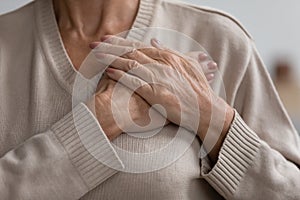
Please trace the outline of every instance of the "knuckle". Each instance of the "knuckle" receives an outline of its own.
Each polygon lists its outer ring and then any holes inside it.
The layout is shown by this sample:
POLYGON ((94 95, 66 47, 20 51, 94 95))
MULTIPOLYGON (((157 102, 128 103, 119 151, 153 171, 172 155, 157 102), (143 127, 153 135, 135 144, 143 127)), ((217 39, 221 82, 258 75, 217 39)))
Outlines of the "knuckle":
POLYGON ((136 60, 130 60, 128 63, 128 70, 130 70, 134 68, 137 68, 139 64, 138 63, 136 60))
POLYGON ((139 54, 138 50, 135 49, 131 51, 125 55, 126 57, 130 59, 136 58, 140 55, 139 54))
POLYGON ((134 53, 131 52, 126 54, 125 55, 124 57, 128 59, 133 59, 135 57, 134 53))
POLYGON ((132 81, 133 85, 138 88, 138 87, 142 87, 142 83, 141 82, 138 78, 134 78, 132 81))
POLYGON ((110 79, 108 81, 108 85, 109 87, 113 87, 115 85, 115 81, 114 81, 110 79))
POLYGON ((139 49, 140 52, 151 57, 158 57, 160 50, 159 50, 154 47, 146 47, 139 49))
POLYGON ((168 52, 165 52, 164 55, 165 59, 169 60, 170 61, 177 60, 177 56, 175 56, 175 55, 168 52))

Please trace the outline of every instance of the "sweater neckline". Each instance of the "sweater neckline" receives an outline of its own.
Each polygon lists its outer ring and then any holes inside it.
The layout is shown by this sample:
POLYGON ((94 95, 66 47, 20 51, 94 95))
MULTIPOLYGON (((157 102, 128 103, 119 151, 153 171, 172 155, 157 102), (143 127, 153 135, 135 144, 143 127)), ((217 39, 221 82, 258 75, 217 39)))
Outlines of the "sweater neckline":
MULTIPOLYGON (((38 29, 42 50, 46 60, 49 65, 54 76, 61 86, 70 94, 72 94, 73 86, 75 79, 79 72, 75 69, 68 55, 63 43, 56 20, 54 11, 53 6, 52 0, 36 0, 36 4, 35 8, 37 29, 38 29)), ((156 6, 160 0, 140 0, 140 2, 136 17, 130 30, 126 38, 142 41, 146 33, 146 30, 140 28, 150 27, 152 23, 156 8, 156 6)))

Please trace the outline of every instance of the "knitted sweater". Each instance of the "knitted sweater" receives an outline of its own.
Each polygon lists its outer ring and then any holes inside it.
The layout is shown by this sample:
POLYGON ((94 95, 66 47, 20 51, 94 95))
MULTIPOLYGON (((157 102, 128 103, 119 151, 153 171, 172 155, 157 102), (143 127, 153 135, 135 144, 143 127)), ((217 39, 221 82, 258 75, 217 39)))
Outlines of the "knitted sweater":
MULTIPOLYGON (((115 147, 121 147, 129 151, 134 150, 148 151, 166 143, 175 136, 177 127, 173 125, 165 126, 160 133, 148 139, 137 139, 124 134, 112 142, 108 140, 94 116, 82 102, 72 108, 72 89, 77 72, 72 65, 61 40, 56 22, 51 0, 37 0, 17 10, 0 17, 0 175, 0 200, 59 200, 152 199, 176 200, 205 199, 300 199, 300 139, 283 107, 254 45, 251 37, 235 19, 225 13, 212 9, 163 0, 141 0, 139 10, 132 28, 151 27, 163 27, 184 33, 202 45, 218 64, 225 88, 227 102, 237 111, 216 163, 213 167, 207 157, 198 158, 201 142, 196 137, 187 150, 175 161, 161 169, 145 173, 130 173, 120 170, 125 164, 115 147), (91 147, 104 162, 100 162, 87 149, 91 147), (83 144, 78 132, 89 139, 83 144)), ((139 30, 131 33, 128 37, 142 41, 146 32, 139 30)), ((217 83, 213 88, 217 94, 222 95, 217 83)), ((194 47, 186 45, 184 50, 195 51, 194 47)))

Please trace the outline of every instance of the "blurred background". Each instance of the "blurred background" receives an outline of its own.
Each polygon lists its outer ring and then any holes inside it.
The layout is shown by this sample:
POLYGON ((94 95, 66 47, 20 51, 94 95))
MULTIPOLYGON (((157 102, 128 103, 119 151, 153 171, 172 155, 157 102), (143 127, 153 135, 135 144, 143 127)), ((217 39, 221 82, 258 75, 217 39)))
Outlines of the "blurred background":
MULTIPOLYGON (((297 46, 300 45, 300 28, 298 20, 300 17, 300 0, 253 0, 249 1, 233 0, 228 0, 224 1, 220 0, 183 0, 189 3, 211 7, 225 11, 229 13, 240 21, 252 35, 262 58, 271 74, 278 92, 290 115, 298 131, 300 131, 300 81, 298 77, 300 77, 300 48, 297 46)), ((0 14, 2 14, 13 10, 29 2, 29 0, 0 0, 0 14)))

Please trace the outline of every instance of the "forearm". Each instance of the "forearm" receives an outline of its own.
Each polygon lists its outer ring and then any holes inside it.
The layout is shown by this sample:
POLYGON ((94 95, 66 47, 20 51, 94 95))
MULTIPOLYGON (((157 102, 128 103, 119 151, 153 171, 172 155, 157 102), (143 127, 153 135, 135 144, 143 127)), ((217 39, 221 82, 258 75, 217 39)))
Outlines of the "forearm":
POLYGON ((234 115, 234 111, 230 109, 227 113, 226 116, 224 123, 224 125, 221 134, 219 136, 218 141, 217 139, 216 143, 212 149, 208 154, 213 164, 215 164, 217 162, 219 154, 220 151, 226 137, 230 128, 234 115))
POLYGON ((122 168, 122 164, 109 142, 96 121, 86 107, 82 105, 78 105, 68 114, 56 123, 47 132, 37 134, 23 143, 17 148, 10 151, 0 159, 0 189, 1 199, 20 199, 24 200, 45 199, 59 199, 72 200, 81 198, 86 193, 116 173, 118 168, 122 168), (115 169, 111 168, 102 163, 110 163, 115 169), (93 153, 97 152, 97 158, 93 153))
POLYGON ((215 165, 211 165, 206 157, 201 159, 201 174, 221 195, 227 199, 274 199, 278 200, 285 199, 299 199, 300 193, 297 189, 300 183, 300 171, 296 164, 288 160, 277 151, 260 139, 254 131, 250 129, 236 111, 232 124, 220 150, 217 162, 215 165))
POLYGON ((19 147, 9 152, 0 159, 0 189, 1 199, 9 200, 10 199, 35 200, 43 199, 48 200, 62 199, 71 200, 77 199, 84 195, 88 190, 87 186, 70 160, 62 145, 57 140, 52 131, 49 131, 32 137, 19 147))
POLYGON ((206 115, 201 119, 198 121, 200 122, 199 127, 197 134, 203 142, 204 147, 208 150, 208 155, 214 165, 217 162, 220 150, 231 126, 232 122, 234 118, 234 109, 221 99, 217 99, 216 101, 212 101, 216 104, 211 106, 210 105, 212 114, 206 115), (204 120, 206 123, 202 124, 204 120))

